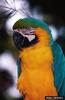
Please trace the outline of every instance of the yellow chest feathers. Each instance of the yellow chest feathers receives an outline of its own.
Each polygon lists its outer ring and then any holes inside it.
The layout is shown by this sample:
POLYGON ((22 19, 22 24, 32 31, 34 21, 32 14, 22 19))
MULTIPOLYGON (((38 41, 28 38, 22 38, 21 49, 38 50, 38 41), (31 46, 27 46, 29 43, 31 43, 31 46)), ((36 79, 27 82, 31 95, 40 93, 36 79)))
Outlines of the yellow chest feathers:
MULTIPOLYGON (((47 96, 56 96, 57 94, 56 89, 54 85, 54 80, 52 71, 51 67, 53 62, 53 58, 51 48, 49 47, 45 47, 45 48, 33 49, 29 51, 29 49, 26 53, 26 51, 23 51, 22 55, 20 55, 22 59, 22 72, 19 79, 18 84, 19 90, 25 92, 31 99, 29 100, 46 100, 44 99, 46 95, 47 96), (32 89, 32 93, 31 91, 32 89)), ((27 98, 26 100, 28 100, 27 98)))
POLYGON ((33 69, 38 68, 42 69, 40 68, 48 69, 46 67, 46 65, 48 65, 47 67, 49 67, 50 64, 51 65, 53 62, 53 58, 51 48, 47 46, 48 47, 44 47, 40 48, 40 47, 36 49, 34 48, 33 47, 30 51, 29 49, 22 52, 21 56, 20 54, 22 61, 22 66, 23 66, 27 69, 28 68, 32 68, 33 69))

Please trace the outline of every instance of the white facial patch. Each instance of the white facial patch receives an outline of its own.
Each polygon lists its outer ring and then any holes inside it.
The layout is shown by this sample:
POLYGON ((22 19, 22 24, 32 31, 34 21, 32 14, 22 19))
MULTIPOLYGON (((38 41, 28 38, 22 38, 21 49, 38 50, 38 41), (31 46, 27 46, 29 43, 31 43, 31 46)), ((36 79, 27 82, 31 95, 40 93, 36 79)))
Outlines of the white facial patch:
POLYGON ((29 29, 16 29, 13 31, 18 32, 23 36, 26 37, 29 41, 30 43, 34 38, 35 40, 34 28, 30 28, 32 29, 27 30, 29 29))

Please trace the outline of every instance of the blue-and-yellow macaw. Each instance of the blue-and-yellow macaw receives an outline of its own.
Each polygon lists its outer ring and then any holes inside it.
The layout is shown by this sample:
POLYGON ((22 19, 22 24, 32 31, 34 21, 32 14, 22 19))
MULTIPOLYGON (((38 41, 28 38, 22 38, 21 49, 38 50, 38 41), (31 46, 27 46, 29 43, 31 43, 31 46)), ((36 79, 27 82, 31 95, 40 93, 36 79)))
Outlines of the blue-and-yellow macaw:
POLYGON ((18 66, 19 74, 19 78, 17 83, 17 87, 22 94, 23 94, 24 98, 24 100, 45 100, 45 96, 64 96, 65 98, 65 58, 62 51, 60 46, 56 43, 53 40, 50 29, 49 28, 46 24, 36 19, 32 18, 23 18, 25 19, 21 19, 16 22, 13 27, 14 32, 13 35, 14 42, 16 46, 20 51, 20 57, 19 55, 20 60, 18 61, 19 67, 18 66))

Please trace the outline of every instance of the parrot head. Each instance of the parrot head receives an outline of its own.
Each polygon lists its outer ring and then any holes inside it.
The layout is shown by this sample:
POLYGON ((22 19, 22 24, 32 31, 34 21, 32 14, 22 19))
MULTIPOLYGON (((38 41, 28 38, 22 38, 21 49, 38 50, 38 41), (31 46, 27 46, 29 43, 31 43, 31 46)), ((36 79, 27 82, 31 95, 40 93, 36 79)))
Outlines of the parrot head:
POLYGON ((13 35, 13 39, 16 46, 19 50, 22 50, 22 48, 25 48, 37 45, 37 44, 42 42, 44 46, 45 45, 51 45, 53 40, 52 41, 52 36, 50 30, 46 24, 36 19, 32 18, 23 18, 25 19, 21 19, 16 22, 13 27, 13 31, 14 31, 13 35))

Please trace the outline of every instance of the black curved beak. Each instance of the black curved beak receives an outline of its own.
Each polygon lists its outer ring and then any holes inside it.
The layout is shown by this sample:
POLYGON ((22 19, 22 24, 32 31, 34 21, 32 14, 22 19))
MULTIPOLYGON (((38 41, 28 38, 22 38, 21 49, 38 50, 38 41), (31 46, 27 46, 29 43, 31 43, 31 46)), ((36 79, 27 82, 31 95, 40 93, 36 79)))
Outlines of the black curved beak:
POLYGON ((30 41, 29 42, 29 38, 28 38, 24 35, 23 35, 16 31, 14 31, 13 36, 14 43, 16 47, 20 50, 22 50, 22 48, 24 48, 28 47, 33 44, 37 42, 37 37, 35 35, 35 38, 30 41))

